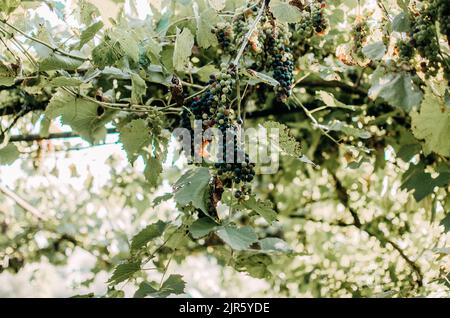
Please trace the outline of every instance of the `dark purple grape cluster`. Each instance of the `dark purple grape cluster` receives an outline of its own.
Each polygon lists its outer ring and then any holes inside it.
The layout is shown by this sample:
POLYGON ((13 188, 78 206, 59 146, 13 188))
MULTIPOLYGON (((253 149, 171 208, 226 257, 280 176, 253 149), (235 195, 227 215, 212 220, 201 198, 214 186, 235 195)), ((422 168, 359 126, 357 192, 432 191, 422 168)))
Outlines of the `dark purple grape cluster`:
MULTIPOLYGON (((217 146, 217 163, 214 164, 217 174, 222 180, 225 186, 230 187, 232 182, 236 184, 240 184, 242 190, 245 182, 249 182, 253 180, 255 173, 254 169, 255 165, 249 161, 249 157, 244 151, 238 141, 237 130, 237 126, 241 124, 240 119, 236 119, 233 110, 229 105, 231 104, 230 99, 236 85, 235 80, 236 73, 235 67, 221 63, 221 72, 217 75, 211 75, 208 83, 209 87, 206 91, 199 96, 193 98, 189 105, 182 111, 181 118, 181 126, 191 130, 192 142, 194 141, 193 134, 192 119, 197 120, 201 120, 203 131, 211 127, 217 128, 221 131, 223 138, 223 142, 217 146)), ((195 148, 193 143, 191 149, 195 148)))
POLYGON ((249 157, 241 147, 237 135, 236 131, 232 126, 226 130, 222 129, 224 136, 222 145, 218 147, 219 154, 222 154, 222 158, 214 165, 217 170, 217 174, 225 179, 231 180, 237 184, 244 182, 251 182, 255 176, 254 163, 251 163, 249 157), (227 138, 226 133, 233 134, 232 138, 227 138))
POLYGON ((234 50, 235 48, 234 43, 234 39, 235 37, 232 25, 229 23, 222 22, 218 24, 212 29, 212 32, 216 35, 220 48, 226 52, 229 52, 234 50))
POLYGON ((232 91, 235 85, 235 71, 231 67, 227 69, 227 65, 223 63, 221 66, 223 71, 217 75, 211 75, 208 83, 209 87, 204 93, 199 96, 193 98, 187 108, 183 110, 181 117, 182 119, 181 126, 187 128, 191 128, 191 116, 193 115, 195 120, 202 120, 203 128, 213 127, 216 123, 218 127, 227 127, 230 120, 229 116, 234 112, 228 106, 229 101, 228 97, 232 91))
POLYGON ((324 10, 326 6, 325 2, 324 0, 320 0, 316 2, 314 2, 311 6, 311 17, 312 25, 314 29, 317 33, 323 33, 328 27, 328 21, 325 16, 324 10))
POLYGON ((275 87, 277 98, 284 102, 291 94, 293 79, 293 71, 294 67, 293 58, 289 47, 290 41, 290 32, 281 32, 286 30, 279 29, 275 30, 280 32, 274 32, 273 28, 269 27, 265 28, 266 36, 266 46, 268 54, 268 64, 273 73, 273 78, 279 82, 279 85, 275 87))

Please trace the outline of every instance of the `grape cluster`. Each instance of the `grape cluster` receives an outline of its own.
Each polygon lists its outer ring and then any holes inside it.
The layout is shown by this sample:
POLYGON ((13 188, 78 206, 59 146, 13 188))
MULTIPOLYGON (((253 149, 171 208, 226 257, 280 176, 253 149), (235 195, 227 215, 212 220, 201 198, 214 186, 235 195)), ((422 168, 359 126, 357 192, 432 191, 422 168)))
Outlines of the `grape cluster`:
POLYGON ((267 63, 273 72, 273 78, 281 84, 275 87, 278 99, 284 102, 291 94, 293 79, 293 71, 294 67, 293 58, 290 48, 289 49, 291 33, 287 30, 280 28, 274 29, 270 26, 265 26, 266 40, 266 46, 268 54, 267 59, 267 63))
POLYGON ((328 22, 326 18, 325 19, 324 9, 326 5, 324 0, 319 0, 319 1, 312 3, 310 8, 312 25, 314 29, 317 33, 323 33, 328 27, 328 22))
POLYGON ((234 112, 229 106, 231 95, 235 87, 235 81, 236 71, 233 65, 228 66, 222 62, 220 74, 215 75, 211 75, 208 83, 210 88, 199 96, 192 99, 191 104, 181 113, 181 126, 190 129, 193 138, 193 131, 191 125, 191 115, 196 120, 201 120, 203 130, 214 126, 221 131, 223 138, 222 144, 218 146, 217 150, 219 155, 215 164, 217 174, 222 180, 225 186, 231 186, 231 181, 241 185, 241 192, 244 183, 252 181, 255 175, 254 164, 250 162, 248 155, 242 150, 237 135, 237 125, 242 123, 239 118, 236 120, 234 112), (232 138, 226 137, 231 134, 232 138))
POLYGON ((236 132, 233 128, 228 129, 228 133, 233 133, 233 138, 228 138, 232 140, 227 140, 224 131, 223 145, 218 150, 223 156, 221 162, 216 162, 215 167, 218 175, 223 177, 224 180, 233 181, 237 184, 244 182, 251 182, 255 176, 254 163, 250 163, 249 156, 242 149, 239 143, 236 132))
POLYGON ((401 40, 397 43, 399 58, 402 62, 405 62, 410 63, 414 56, 414 48, 411 44, 410 42, 401 40))
POLYGON ((211 75, 208 83, 209 89, 199 96, 193 98, 188 108, 190 111, 184 110, 182 113, 182 117, 181 126, 187 128, 191 128, 191 114, 193 114, 195 120, 202 120, 203 129, 204 128, 212 127, 217 124, 219 128, 224 127, 226 128, 229 123, 230 118, 227 116, 231 114, 232 110, 227 108, 228 97, 235 85, 235 72, 233 68, 227 68, 226 64, 222 63, 221 67, 222 69, 221 73, 217 75, 211 75))
POLYGON ((411 43, 417 50, 420 56, 427 59, 428 63, 423 62, 421 65, 422 71, 428 76, 435 76, 439 69, 440 60, 439 51, 439 45, 436 38, 436 31, 435 26, 430 17, 429 11, 427 12, 413 17, 411 31, 410 35, 411 39, 411 43))
POLYGON ((446 35, 448 42, 449 46, 450 44, 450 14, 449 16, 450 8, 450 2, 447 0, 435 0, 434 3, 436 10, 437 19, 439 22, 440 29, 442 34, 446 35))
POLYGON ((216 36, 220 47, 223 51, 227 52, 231 52, 235 48, 234 43, 234 39, 235 37, 232 25, 229 23, 221 22, 216 25, 212 30, 212 31, 216 36))
POLYGON ((301 22, 294 26, 292 27, 294 28, 292 32, 293 34, 293 39, 301 45, 306 43, 314 34, 315 28, 314 29, 312 18, 308 11, 303 11, 302 13, 302 17, 301 22))
POLYGON ((325 7, 325 1, 317 1, 304 8, 301 13, 302 14, 301 21, 298 23, 289 25, 293 35, 291 41, 294 45, 296 55, 302 55, 306 52, 311 48, 311 41, 316 33, 317 34, 321 35, 327 30, 328 26, 328 20, 326 19, 324 11, 325 7))

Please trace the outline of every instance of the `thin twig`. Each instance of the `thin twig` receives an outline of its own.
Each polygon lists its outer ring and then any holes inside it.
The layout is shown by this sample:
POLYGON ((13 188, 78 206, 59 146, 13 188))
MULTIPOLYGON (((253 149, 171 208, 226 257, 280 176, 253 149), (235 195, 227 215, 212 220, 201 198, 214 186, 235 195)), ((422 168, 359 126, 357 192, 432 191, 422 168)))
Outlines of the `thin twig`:
POLYGON ((7 20, 3 19, 4 20, 0 20, 0 22, 1 22, 9 27, 22 35, 30 40, 31 40, 40 44, 52 50, 52 51, 61 55, 82 61, 87 61, 91 59, 87 58, 68 53, 58 48, 53 46, 46 42, 29 35, 13 25, 7 22, 7 20))
POLYGON ((43 214, 32 205, 24 199, 5 186, 0 184, 0 192, 4 193, 5 195, 9 197, 16 202, 17 205, 34 216, 39 220, 45 220, 45 218, 43 214))
POLYGON ((309 118, 310 118, 314 125, 314 126, 319 128, 322 132, 322 133, 336 144, 339 146, 341 145, 338 141, 326 132, 311 113, 303 104, 295 95, 291 95, 294 99, 303 110, 307 116, 309 118))

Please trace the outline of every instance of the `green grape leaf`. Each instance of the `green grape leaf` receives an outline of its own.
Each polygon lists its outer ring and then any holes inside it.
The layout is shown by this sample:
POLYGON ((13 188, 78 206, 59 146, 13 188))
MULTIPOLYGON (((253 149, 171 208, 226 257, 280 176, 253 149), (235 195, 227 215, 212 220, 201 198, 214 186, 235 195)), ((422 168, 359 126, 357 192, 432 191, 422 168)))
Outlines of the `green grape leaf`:
POLYGON ((78 47, 78 49, 80 49, 87 43, 93 39, 98 32, 102 29, 104 25, 102 21, 97 21, 99 22, 94 23, 84 30, 82 32, 80 36, 80 41, 78 47))
POLYGON ((204 217, 197 220, 190 226, 189 230, 193 237, 193 238, 197 239, 207 235, 208 234, 213 231, 218 227, 218 224, 214 222, 211 218, 207 217, 204 217))
POLYGON ((78 3, 77 10, 78 8, 79 17, 79 21, 84 24, 89 25, 92 23, 94 18, 100 15, 100 13, 97 7, 93 4, 86 0, 79 0, 78 3))
POLYGON ((269 5, 271 11, 274 16, 278 21, 288 23, 296 23, 301 21, 302 17, 301 11, 296 7, 289 4, 288 3, 277 0, 272 0, 269 5))
POLYGON ((147 42, 148 43, 145 48, 146 56, 153 62, 151 63, 159 64, 160 56, 161 52, 163 48, 161 44, 151 38, 149 38, 147 42))
POLYGON ((3 148, 0 148, 0 165, 9 165, 13 163, 18 158, 20 154, 17 148, 14 144, 10 143, 3 148))
POLYGON ((163 233, 167 225, 168 224, 162 221, 157 222, 149 225, 133 237, 131 241, 131 249, 135 251, 145 246, 152 240, 161 236, 162 236, 163 233))
POLYGON ((139 45, 132 31, 123 31, 121 32, 117 31, 111 34, 112 38, 116 40, 119 44, 126 56, 130 58, 135 62, 139 61, 140 50, 139 49, 139 45))
POLYGON ((271 139, 272 145, 276 144, 271 135, 272 133, 279 138, 277 143, 280 148, 284 152, 289 155, 297 158, 302 155, 302 148, 301 143, 297 141, 295 137, 290 133, 289 128, 285 125, 281 123, 273 121, 265 121, 262 125, 267 131, 269 135, 269 139, 271 139))
POLYGON ((219 237, 228 245, 235 250, 243 250, 247 249, 254 243, 258 241, 258 238, 252 227, 247 226, 239 228, 232 225, 226 225, 219 228, 216 232, 219 237))
POLYGON ((369 96, 373 99, 380 97, 382 98, 392 106, 401 108, 408 112, 412 110, 412 108, 419 105, 422 100, 423 95, 418 86, 414 83, 410 74, 404 73, 391 74, 393 73, 375 79, 369 91, 369 96))
POLYGON ((100 68, 103 68, 107 66, 112 66, 125 56, 125 53, 121 45, 118 41, 114 41, 107 35, 100 44, 95 47, 92 51, 92 58, 94 65, 100 68))
POLYGON ((170 275, 167 279, 162 285, 160 291, 159 289, 160 297, 166 297, 171 294, 176 294, 178 295, 184 293, 185 286, 186 284, 183 279, 181 275, 170 275))
POLYGON ((437 96, 428 89, 427 90, 419 112, 415 111, 411 113, 412 124, 412 132, 417 139, 424 140, 423 150, 427 153, 432 151, 443 156, 450 157, 450 144, 449 140, 450 132, 450 108, 446 107, 443 98, 437 96))
POLYGON ((236 258, 234 264, 234 268, 238 271, 243 272, 247 272, 251 276, 257 278, 268 278, 272 275, 268 268, 273 262, 270 256, 263 253, 256 254, 244 252, 239 254, 236 258))
POLYGON ((124 150, 126 151, 129 162, 133 164, 140 154, 145 146, 148 146, 151 141, 150 129, 144 119, 136 119, 124 125, 119 126, 119 138, 124 150))
POLYGON ((0 12, 3 12, 7 14, 8 15, 11 13, 20 5, 21 1, 19 0, 0 0, 0 12))
POLYGON ((148 282, 143 282, 139 285, 139 289, 135 292, 134 297, 137 298, 142 298, 148 296, 159 298, 164 298, 172 294, 177 294, 175 295, 183 294, 186 284, 183 280, 181 275, 170 275, 165 282, 164 282, 159 290, 154 287, 148 282))
POLYGON ((443 225, 444 227, 445 234, 446 232, 447 234, 450 230, 450 213, 449 213, 441 220, 440 225, 443 225))
POLYGON ((160 175, 162 171, 162 161, 157 158, 150 155, 149 155, 145 157, 144 158, 145 164, 144 175, 150 186, 155 186, 158 184, 158 180, 160 175))
POLYGON ((197 42, 199 46, 206 49, 217 44, 218 42, 216 37, 211 31, 213 27, 219 20, 219 18, 217 14, 214 10, 210 8, 203 11, 197 18, 197 33, 196 31, 197 42))
POLYGON ((9 87, 13 85, 14 85, 15 81, 15 78, 11 77, 6 77, 0 76, 0 86, 4 86, 9 87))
POLYGON ((147 296, 149 296, 156 295, 158 292, 159 291, 148 282, 144 281, 145 282, 141 282, 137 291, 135 292, 134 297, 135 298, 143 298, 147 296))
POLYGON ((80 80, 80 79, 62 76, 52 78, 48 85, 53 87, 57 87, 68 86, 66 87, 73 86, 79 86, 84 82, 80 80))
POLYGON ((273 210, 271 201, 264 201, 258 200, 253 196, 248 199, 241 204, 245 208, 255 212, 261 216, 270 224, 272 224, 277 218, 277 213, 273 210))
POLYGON ((408 16, 405 12, 402 12, 397 15, 394 18, 392 22, 392 27, 394 31, 399 32, 408 32, 410 29, 410 20, 408 16))
POLYGON ((161 62, 164 67, 169 73, 173 73, 174 69, 173 59, 174 55, 174 47, 170 45, 167 45, 163 47, 161 53, 161 62))
POLYGON ((15 77, 17 76, 17 71, 16 71, 11 67, 1 61, 0 62, 0 86, 6 86, 8 87, 14 85, 15 81, 15 77))
POLYGON ((209 169, 201 167, 189 170, 174 184, 175 193, 174 198, 177 203, 182 206, 185 206, 191 203, 196 208, 200 209, 207 214, 208 211, 205 200, 205 194, 208 191, 210 178, 209 169))
POLYGON ((108 282, 115 285, 126 280, 130 278, 137 272, 140 270, 140 263, 138 262, 128 262, 130 263, 125 263, 117 265, 111 277, 108 282))
POLYGON ((94 102, 78 97, 73 96, 63 90, 58 89, 51 99, 45 111, 45 115, 48 119, 52 119, 61 116, 61 123, 70 126, 74 132, 79 133, 81 137, 91 143, 95 143, 105 138, 106 134, 105 124, 111 121, 116 112, 108 109, 106 109, 94 102))
POLYGON ((155 198, 153 201, 153 206, 156 206, 164 202, 173 198, 173 194, 171 193, 168 193, 164 194, 155 198))
POLYGON ((134 104, 142 104, 142 97, 145 96, 147 88, 146 82, 138 75, 134 73, 131 74, 132 85, 131 98, 131 102, 134 104))
POLYGON ((371 43, 367 45, 362 48, 362 52, 369 58, 373 60, 379 60, 383 58, 386 53, 386 47, 382 41, 378 41, 378 42, 371 43))
POLYGON ((76 70, 83 62, 80 60, 65 56, 55 53, 50 53, 50 55, 44 59, 39 63, 39 68, 41 71, 60 70, 76 70))
POLYGON ((442 187, 447 186, 450 182, 450 171, 443 171, 435 178, 432 177, 430 173, 424 171, 425 167, 424 163, 420 163, 416 165, 411 164, 408 170, 403 174, 401 188, 409 191, 414 190, 413 195, 416 201, 418 202, 434 192, 434 187, 442 187))
POLYGON ((173 67, 178 71, 182 71, 184 70, 190 56, 191 56, 192 50, 194 43, 194 38, 191 32, 188 28, 184 28, 181 32, 177 27, 177 32, 173 55, 173 67))

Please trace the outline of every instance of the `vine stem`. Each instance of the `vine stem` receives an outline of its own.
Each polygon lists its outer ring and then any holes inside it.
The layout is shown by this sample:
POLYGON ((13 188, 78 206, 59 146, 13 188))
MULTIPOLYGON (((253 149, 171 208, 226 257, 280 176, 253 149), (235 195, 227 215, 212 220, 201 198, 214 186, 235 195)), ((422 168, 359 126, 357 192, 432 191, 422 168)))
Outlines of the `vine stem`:
POLYGON ((175 250, 170 256, 166 265, 160 281, 160 288, 161 288, 166 274, 170 265, 171 262, 174 254, 175 254, 175 250))
POLYGON ((293 97, 298 104, 303 110, 307 116, 309 118, 310 118, 314 125, 320 129, 324 135, 334 142, 336 145, 340 146, 341 144, 334 138, 325 131, 318 122, 317 120, 311 113, 295 95, 293 93, 293 97))
MULTIPOLYGON (((32 64, 36 67, 38 66, 38 65, 35 60, 29 53, 15 37, 14 34, 8 32, 4 27, 0 26, 0 31, 1 31, 6 35, 4 36, 9 36, 9 39, 16 48, 28 59, 29 59, 32 64)), ((4 42, 6 47, 9 49, 5 42, 4 42)), ((3 43, 3 39, 1 36, 2 41, 3 43)), ((13 52, 11 51, 10 51, 11 53, 13 52)))
POLYGON ((86 61, 90 60, 89 58, 81 57, 64 51, 58 48, 53 46, 46 42, 34 37, 27 34, 13 25, 7 22, 7 20, 3 19, 0 22, 1 22, 25 37, 46 47, 52 50, 52 51, 71 58, 83 61, 86 61))
POLYGON ((257 25, 261 18, 265 8, 265 3, 266 2, 262 1, 262 4, 257 16, 250 27, 244 38, 244 40, 238 52, 236 57, 233 62, 233 64, 237 66, 242 55, 248 43, 250 37, 255 30, 257 25))
POLYGON ((39 220, 42 221, 46 219, 45 216, 32 205, 24 199, 5 186, 4 186, 0 184, 0 192, 11 198, 20 207, 34 216, 39 220))

